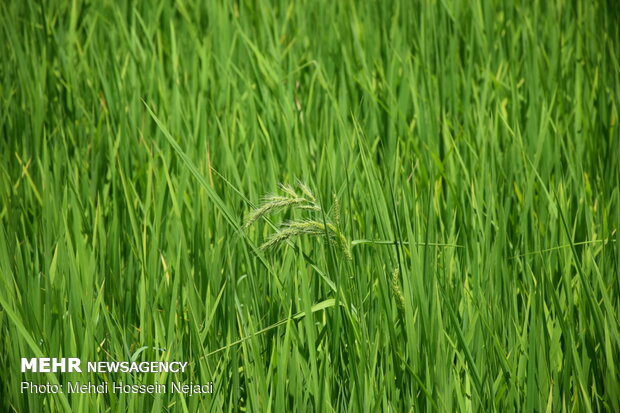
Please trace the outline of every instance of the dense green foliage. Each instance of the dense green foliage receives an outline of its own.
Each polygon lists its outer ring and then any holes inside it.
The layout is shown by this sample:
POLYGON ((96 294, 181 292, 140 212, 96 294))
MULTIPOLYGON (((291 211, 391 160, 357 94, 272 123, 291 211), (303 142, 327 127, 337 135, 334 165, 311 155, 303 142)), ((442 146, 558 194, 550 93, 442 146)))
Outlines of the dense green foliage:
POLYGON ((613 2, 407 1, 403 2, 303 1, 269 5, 265 2, 160 2, 72 1, 11 1, 0 4, 0 396, 0 409, 11 411, 252 411, 620 411, 620 247, 617 242, 620 217, 620 143, 618 121, 620 79, 618 14, 613 2), (79 357, 84 360, 189 360, 189 373, 182 375, 21 374, 20 357, 79 357), (214 393, 208 396, 81 394, 39 395, 20 393, 20 381, 53 382, 119 380, 129 382, 214 381, 214 393))

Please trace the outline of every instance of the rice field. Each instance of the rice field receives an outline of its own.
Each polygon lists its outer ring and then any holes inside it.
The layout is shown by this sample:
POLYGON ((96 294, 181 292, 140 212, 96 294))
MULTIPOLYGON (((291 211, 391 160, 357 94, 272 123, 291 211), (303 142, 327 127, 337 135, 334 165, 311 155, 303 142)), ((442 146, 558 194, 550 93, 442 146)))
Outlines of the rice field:
POLYGON ((620 12, 614 1, 320 1, 262 2, 250 1, 24 1, 2 1, 0 12, 0 410, 10 412, 104 411, 395 412, 619 412, 620 408, 620 137, 618 123, 620 96, 620 12), (185 372, 22 372, 21 359, 45 357, 98 362, 188 362, 185 372), (65 390, 75 382, 134 386, 212 383, 212 392, 83 393, 65 390), (24 381, 66 389, 59 393, 23 391, 24 381))

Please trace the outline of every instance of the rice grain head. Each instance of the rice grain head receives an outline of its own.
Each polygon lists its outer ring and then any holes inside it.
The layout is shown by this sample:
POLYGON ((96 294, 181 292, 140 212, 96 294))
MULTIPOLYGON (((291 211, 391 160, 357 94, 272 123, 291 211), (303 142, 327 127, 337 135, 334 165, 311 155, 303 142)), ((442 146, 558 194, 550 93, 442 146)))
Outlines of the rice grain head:
POLYGON ((399 267, 396 267, 393 272, 391 282, 391 287, 397 306, 400 311, 404 311, 404 307, 405 299, 400 285, 399 274, 399 267))
MULTIPOLYGON (((260 248, 264 250, 275 247, 290 239, 306 235, 321 237, 343 252, 348 260, 352 260, 351 248, 347 239, 339 229, 340 213, 340 205, 335 194, 333 194, 333 205, 327 216, 322 216, 323 223, 315 219, 305 220, 292 220, 281 225, 278 229, 260 248)), ((321 206, 316 202, 316 198, 308 186, 297 180, 297 186, 301 193, 297 191, 291 185, 280 184, 279 187, 283 195, 270 195, 264 198, 262 205, 252 212, 242 227, 246 229, 258 220, 267 215, 276 213, 287 208, 316 212, 322 212, 321 206)))
POLYGON ((305 235, 325 237, 335 246, 341 249, 347 259, 351 260, 352 258, 348 241, 335 225, 327 222, 327 226, 320 222, 312 220, 304 220, 302 221, 291 221, 282 225, 281 229, 270 237, 260 248, 264 250, 279 246, 284 242, 290 239, 305 235))
POLYGON ((320 207, 307 199, 299 196, 294 197, 292 196, 288 197, 286 196, 273 195, 265 197, 263 204, 260 207, 253 211, 242 228, 246 229, 259 219, 267 215, 275 213, 287 208, 292 207, 300 209, 316 211, 320 211, 320 207))

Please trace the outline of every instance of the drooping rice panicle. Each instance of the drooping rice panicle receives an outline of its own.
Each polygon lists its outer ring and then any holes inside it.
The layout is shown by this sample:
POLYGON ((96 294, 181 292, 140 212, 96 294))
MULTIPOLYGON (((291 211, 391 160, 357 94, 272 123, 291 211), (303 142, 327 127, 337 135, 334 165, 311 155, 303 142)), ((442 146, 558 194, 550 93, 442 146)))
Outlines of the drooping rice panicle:
POLYGON ((323 223, 316 221, 306 220, 304 221, 291 221, 282 225, 281 229, 270 237, 268 241, 261 246, 261 249, 268 249, 279 245, 286 240, 303 235, 323 236, 327 236, 330 241, 336 246, 340 248, 348 259, 352 259, 349 244, 346 238, 336 226, 330 223, 327 224, 327 229, 323 223))
POLYGON ((290 197, 295 198, 300 198, 300 197, 294 189, 294 188, 289 185, 280 183, 279 186, 282 191, 290 196, 290 197))
POLYGON ((297 180, 297 184, 301 190, 312 202, 316 202, 316 199, 313 193, 306 184, 299 180, 297 180))
POLYGON ((405 299, 400 285, 399 274, 399 267, 396 267, 393 272, 390 285, 391 285, 391 289, 398 308, 400 311, 404 311, 404 307, 405 299))
POLYGON ((302 209, 318 210, 317 205, 309 204, 307 199, 299 197, 295 198, 273 195, 265 198, 264 202, 260 207, 253 211, 251 215, 247 219, 243 227, 245 229, 264 216, 278 212, 283 209, 291 207, 296 207, 302 209))
POLYGON ((340 226, 340 203, 335 193, 333 195, 332 193, 333 201, 333 202, 331 210, 331 216, 336 225, 340 226))

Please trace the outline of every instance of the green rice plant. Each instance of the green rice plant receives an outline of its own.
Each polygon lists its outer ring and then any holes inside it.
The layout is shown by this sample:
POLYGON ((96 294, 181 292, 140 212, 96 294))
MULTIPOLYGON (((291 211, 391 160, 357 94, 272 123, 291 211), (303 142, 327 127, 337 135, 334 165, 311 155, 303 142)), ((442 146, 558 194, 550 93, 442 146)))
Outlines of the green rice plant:
POLYGON ((620 62, 617 0, 506 1, 414 0, 357 1, 102 1, 22 0, 0 3, 0 412, 286 411, 509 412, 620 412, 620 62), (78 357, 85 361, 174 360, 189 362, 186 374, 21 373, 21 357, 78 357), (116 381, 139 384, 214 381, 214 394, 204 396, 177 394, 37 394, 20 391, 21 381, 56 384, 116 381))

